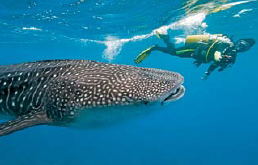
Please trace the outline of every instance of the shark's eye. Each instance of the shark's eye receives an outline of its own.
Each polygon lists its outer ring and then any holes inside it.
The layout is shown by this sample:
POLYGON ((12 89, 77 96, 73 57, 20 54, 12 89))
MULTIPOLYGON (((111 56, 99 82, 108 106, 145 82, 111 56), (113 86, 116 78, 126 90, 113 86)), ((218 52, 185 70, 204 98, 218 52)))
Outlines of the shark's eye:
POLYGON ((150 103, 148 101, 144 101, 144 104, 147 105, 150 103))

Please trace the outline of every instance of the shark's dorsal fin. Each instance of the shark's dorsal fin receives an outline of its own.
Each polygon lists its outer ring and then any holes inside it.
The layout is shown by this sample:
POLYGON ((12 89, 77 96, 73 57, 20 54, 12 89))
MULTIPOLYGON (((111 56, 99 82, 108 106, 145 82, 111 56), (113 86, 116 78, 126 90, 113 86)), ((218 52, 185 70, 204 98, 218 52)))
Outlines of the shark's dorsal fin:
POLYGON ((33 111, 29 113, 18 117, 17 118, 1 124, 0 127, 0 137, 3 136, 10 134, 17 131, 25 129, 29 127, 35 126, 37 125, 48 124, 52 121, 47 117, 47 115, 45 111, 33 111))

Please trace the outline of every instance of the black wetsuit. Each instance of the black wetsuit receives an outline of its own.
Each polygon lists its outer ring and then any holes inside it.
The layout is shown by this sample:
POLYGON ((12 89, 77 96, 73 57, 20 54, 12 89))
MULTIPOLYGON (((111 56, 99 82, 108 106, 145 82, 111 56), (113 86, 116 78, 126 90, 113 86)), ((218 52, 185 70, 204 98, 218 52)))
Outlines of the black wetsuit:
POLYGON ((221 40, 211 41, 207 43, 208 42, 200 42, 189 44, 186 45, 178 48, 175 48, 174 44, 170 42, 168 34, 167 36, 163 36, 162 38, 165 43, 167 47, 161 47, 157 45, 153 46, 150 50, 151 51, 159 51, 183 58, 191 58, 195 59, 194 64, 198 67, 203 63, 208 63, 213 62, 205 74, 206 77, 210 75, 216 68, 220 67, 219 71, 221 71, 228 67, 230 67, 235 63, 236 59, 236 50, 234 44, 228 39, 231 42, 226 42, 221 40), (219 53, 220 54, 220 58, 216 60, 215 57, 215 53, 219 53))

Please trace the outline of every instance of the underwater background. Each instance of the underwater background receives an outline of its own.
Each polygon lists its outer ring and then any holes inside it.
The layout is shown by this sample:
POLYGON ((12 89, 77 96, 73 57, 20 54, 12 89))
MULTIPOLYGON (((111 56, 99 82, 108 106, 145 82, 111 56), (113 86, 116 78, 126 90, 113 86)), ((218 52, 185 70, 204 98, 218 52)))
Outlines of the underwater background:
MULTIPOLYGON (((192 59, 183 59, 158 52, 154 52, 142 63, 137 66, 165 69, 178 72, 185 76, 185 85, 187 90, 184 97, 180 100, 160 109, 154 113, 110 127, 92 130, 78 130, 60 127, 44 126, 34 127, 0 138, 0 165, 94 165, 100 164, 147 165, 202 165, 232 164, 237 165, 258 165, 258 78, 257 74, 258 48, 257 43, 250 51, 239 54, 236 64, 222 72, 214 72, 206 81, 200 80, 209 65, 203 65, 199 68, 194 67, 192 59)), ((154 34, 156 30, 169 34, 178 47, 183 44, 183 40, 186 35, 209 33, 214 34, 221 33, 233 36, 235 40, 242 38, 253 38, 258 41, 258 2, 254 0, 247 1, 215 0, 141 0, 43 0, 0 0, 0 65, 51 59, 83 59, 122 64, 134 65, 134 59, 141 51, 154 44, 164 45, 160 39, 154 34)))

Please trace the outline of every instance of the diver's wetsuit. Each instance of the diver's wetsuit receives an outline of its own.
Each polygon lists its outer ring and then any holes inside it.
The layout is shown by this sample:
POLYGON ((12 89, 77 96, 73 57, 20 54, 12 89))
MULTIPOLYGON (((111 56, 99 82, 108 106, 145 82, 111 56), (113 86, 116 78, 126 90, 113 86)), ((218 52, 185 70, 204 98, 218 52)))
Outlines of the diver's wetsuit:
POLYGON ((161 37, 165 43, 167 47, 161 47, 157 45, 152 46, 149 51, 159 51, 183 58, 192 58, 197 60, 193 63, 198 67, 203 63, 208 63, 213 62, 205 74, 206 79, 216 68, 220 67, 219 71, 221 71, 228 67, 230 67, 235 63, 236 59, 236 50, 234 45, 232 41, 225 36, 221 37, 221 40, 211 41, 207 43, 208 42, 200 42, 188 44, 184 46, 177 48, 175 48, 174 44, 170 42, 169 37, 168 35, 163 35, 165 36, 161 37))

